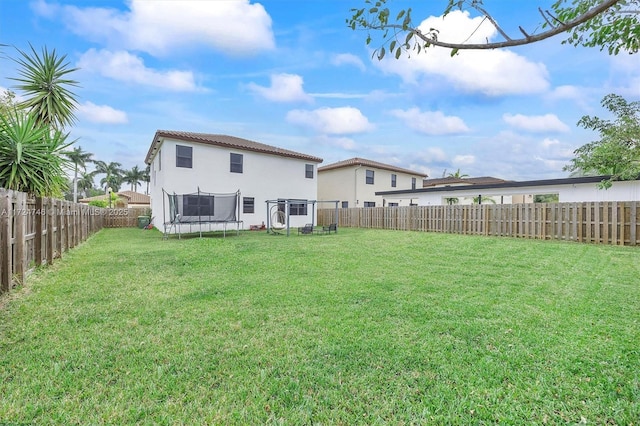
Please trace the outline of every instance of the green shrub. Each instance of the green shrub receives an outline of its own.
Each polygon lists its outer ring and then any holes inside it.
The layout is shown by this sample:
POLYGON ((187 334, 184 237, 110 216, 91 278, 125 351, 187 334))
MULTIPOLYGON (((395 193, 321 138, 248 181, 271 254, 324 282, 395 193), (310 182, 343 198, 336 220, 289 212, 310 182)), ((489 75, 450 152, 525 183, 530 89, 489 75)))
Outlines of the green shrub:
POLYGON ((106 200, 94 200, 89 202, 89 206, 91 206, 103 208, 107 208, 108 206, 108 201, 106 200))

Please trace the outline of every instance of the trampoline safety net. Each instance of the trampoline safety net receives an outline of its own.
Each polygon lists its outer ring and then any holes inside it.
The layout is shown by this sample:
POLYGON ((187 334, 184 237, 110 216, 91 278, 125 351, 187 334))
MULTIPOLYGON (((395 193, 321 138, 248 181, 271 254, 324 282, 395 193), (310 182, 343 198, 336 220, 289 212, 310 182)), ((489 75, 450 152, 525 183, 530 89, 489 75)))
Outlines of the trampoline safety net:
POLYGON ((167 194, 169 206, 169 222, 173 224, 178 223, 207 223, 234 222, 238 220, 237 214, 239 193, 221 194, 208 193, 199 191, 195 193, 185 194, 167 194))

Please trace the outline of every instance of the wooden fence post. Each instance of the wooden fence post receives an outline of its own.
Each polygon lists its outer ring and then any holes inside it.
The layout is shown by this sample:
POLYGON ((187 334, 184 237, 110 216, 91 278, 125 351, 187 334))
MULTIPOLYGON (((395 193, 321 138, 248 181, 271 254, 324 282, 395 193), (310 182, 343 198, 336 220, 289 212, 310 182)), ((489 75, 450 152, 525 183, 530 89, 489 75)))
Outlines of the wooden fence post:
POLYGON ((637 211, 638 201, 633 201, 635 202, 631 202, 630 209, 630 233, 629 237, 630 241, 630 245, 634 246, 637 245, 637 211))
POLYGON ((13 249, 14 251, 14 278, 17 280, 18 284, 23 284, 26 273, 26 252, 25 248, 26 242, 26 231, 25 233, 27 213, 28 214, 26 200, 27 194, 22 192, 15 192, 14 225, 14 231, 13 229, 14 239, 13 249))
POLYGON ((12 255, 11 232, 12 212, 11 191, 5 190, 0 190, 0 294, 9 291, 11 287, 12 273, 12 255))
POLYGON ((45 213, 43 209, 43 199, 40 197, 36 197, 35 202, 35 214, 34 218, 35 222, 34 250, 34 262, 36 267, 42 265, 43 255, 42 251, 43 245, 43 228, 45 217, 45 213))
POLYGON ((47 264, 52 265, 53 263, 55 247, 54 232, 55 215, 56 213, 55 208, 55 204, 54 200, 50 198, 46 198, 45 204, 46 206, 47 228, 47 264))

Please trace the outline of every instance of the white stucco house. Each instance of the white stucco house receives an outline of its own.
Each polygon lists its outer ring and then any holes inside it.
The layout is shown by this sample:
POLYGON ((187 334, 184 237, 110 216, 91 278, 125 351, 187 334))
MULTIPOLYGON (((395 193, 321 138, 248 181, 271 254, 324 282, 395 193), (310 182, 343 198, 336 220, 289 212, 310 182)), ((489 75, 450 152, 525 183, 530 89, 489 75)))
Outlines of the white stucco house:
POLYGON ((604 176, 582 177, 527 181, 505 181, 500 183, 448 186, 433 186, 409 190, 382 191, 375 194, 382 197, 389 203, 399 200, 410 199, 417 205, 446 205, 449 198, 467 199, 476 197, 482 199, 491 198, 498 204, 524 203, 533 202, 534 195, 543 195, 552 194, 557 195, 558 202, 640 201, 640 180, 613 182, 613 186, 608 189, 599 189, 597 184, 608 177, 604 176))
MULTIPOLYGON (((468 186, 495 184, 504 183, 508 181, 502 179, 489 176, 477 177, 467 177, 461 178, 449 176, 448 177, 425 179, 422 183, 422 188, 439 188, 443 187, 468 186)), ((460 205, 473 204, 478 201, 478 194, 471 196, 466 196, 444 197, 442 204, 460 205)), ((485 196, 484 201, 491 203, 504 204, 521 203, 524 198, 516 196, 515 198, 511 195, 504 195, 499 197, 485 196)))
POLYGON ((395 188, 409 190, 419 188, 427 174, 357 157, 324 166, 318 168, 318 198, 324 200, 339 200, 339 207, 343 208, 362 207, 381 207, 387 205, 411 205, 409 199, 398 200, 390 200, 388 204, 383 196, 376 195, 380 191, 389 191, 395 188))
POLYGON ((188 194, 200 191, 219 194, 240 192, 238 220, 242 221, 241 229, 248 229, 253 225, 260 225, 268 222, 267 200, 293 199, 300 200, 300 204, 290 203, 290 226, 302 226, 310 221, 315 205, 303 202, 317 199, 317 167, 323 160, 317 157, 280 148, 233 136, 179 131, 158 130, 155 134, 145 160, 150 167, 150 186, 151 206, 154 225, 161 229, 170 216, 166 193, 174 194, 188 194))

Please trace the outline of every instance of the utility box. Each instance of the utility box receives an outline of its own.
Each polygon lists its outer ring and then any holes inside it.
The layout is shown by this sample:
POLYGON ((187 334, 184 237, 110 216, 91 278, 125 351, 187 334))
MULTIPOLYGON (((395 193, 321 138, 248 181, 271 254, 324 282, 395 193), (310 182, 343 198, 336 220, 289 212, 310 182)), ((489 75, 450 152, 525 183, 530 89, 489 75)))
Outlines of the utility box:
POLYGON ((138 228, 143 229, 150 224, 150 217, 146 216, 138 216, 138 228))

